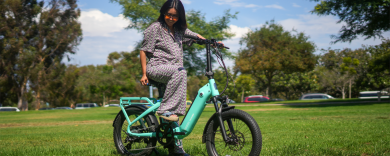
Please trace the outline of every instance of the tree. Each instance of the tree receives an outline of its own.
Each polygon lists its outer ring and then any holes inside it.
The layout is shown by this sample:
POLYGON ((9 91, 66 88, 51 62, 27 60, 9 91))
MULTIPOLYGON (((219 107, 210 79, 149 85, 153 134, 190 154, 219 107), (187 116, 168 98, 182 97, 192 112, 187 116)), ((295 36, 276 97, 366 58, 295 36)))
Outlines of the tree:
POLYGON ((352 82, 357 76, 357 69, 360 63, 360 62, 356 56, 355 51, 348 48, 341 50, 335 50, 329 49, 323 51, 328 51, 322 56, 321 56, 319 65, 317 69, 317 72, 319 76, 319 80, 323 88, 332 89, 341 92, 343 100, 345 97, 345 93, 346 93, 345 89, 347 84, 349 83, 350 92, 351 94, 352 82))
POLYGON ((351 94, 352 82, 357 74, 357 73, 356 69, 359 64, 360 63, 358 59, 349 57, 345 57, 343 58, 343 62, 340 66, 341 70, 342 73, 346 74, 349 79, 349 98, 351 98, 351 94))
POLYGON ((368 75, 370 78, 369 85, 370 83, 371 88, 381 90, 390 87, 390 39, 384 39, 380 45, 370 46, 367 49, 371 57, 369 58, 371 58, 368 62, 369 72, 368 70, 368 75))
MULTIPOLYGON (((251 75, 247 74, 242 74, 238 76, 235 81, 236 85, 236 87, 238 95, 241 93, 239 100, 240 101, 243 102, 244 102, 244 96, 249 95, 255 87, 255 81, 252 77, 251 75)), ((238 100, 235 101, 239 102, 238 101, 238 100)))
POLYGON ((106 65, 90 66, 86 67, 81 77, 78 85, 84 87, 90 96, 86 99, 90 101, 94 98, 99 100, 93 102, 99 102, 103 101, 103 105, 107 104, 106 101, 110 102, 110 99, 118 98, 119 96, 132 94, 136 89, 136 79, 140 73, 140 65, 136 57, 135 52, 130 53, 128 52, 113 52, 109 54, 106 65))
POLYGON ((368 47, 368 51, 369 51, 372 57, 372 60, 369 65, 372 70, 372 72, 378 72, 383 74, 383 76, 390 76, 390 39, 384 39, 380 45, 377 45, 368 47))
POLYGON ((313 71, 308 71, 310 72, 303 72, 305 73, 297 72, 289 74, 283 73, 283 72, 275 76, 275 90, 274 94, 280 93, 286 100, 290 100, 297 99, 304 94, 307 93, 318 91, 319 89, 318 75, 313 71))
POLYGON ((363 35, 367 39, 374 37, 383 38, 382 33, 390 30, 390 1, 386 0, 310 0, 312 1, 319 2, 311 12, 318 15, 330 15, 337 16, 341 19, 337 23, 346 22, 346 25, 341 28, 338 35, 330 36, 336 40, 331 43, 344 42, 350 42, 355 39, 356 39, 358 35, 363 35))
POLYGON ((306 36, 302 32, 300 33, 285 31, 282 26, 271 21, 262 26, 261 28, 247 34, 240 40, 240 44, 247 48, 240 49, 235 64, 237 69, 244 74, 251 74, 256 79, 257 83, 261 83, 268 88, 268 92, 272 99, 272 81, 274 76, 282 72, 288 73, 309 71, 314 68, 316 61, 313 53, 315 49, 315 44, 307 40, 310 38, 306 36))
POLYGON ((3 70, 1 77, 12 87, 10 91, 16 93, 18 97, 18 105, 19 109, 23 110, 27 110, 27 90, 26 86, 29 78, 29 73, 28 75, 30 69, 29 65, 32 61, 31 49, 27 49, 29 46, 27 41, 32 40, 37 33, 31 29, 37 23, 33 19, 37 17, 39 13, 39 10, 35 8, 42 6, 42 5, 37 3, 36 0, 29 1, 13 0, 0 1, 0 25, 1 23, 0 35, 4 36, 3 43, 1 51, 1 62, 3 70))
MULTIPOLYGON (((123 6, 123 12, 122 12, 125 17, 129 18, 131 22, 127 28, 130 29, 135 29, 141 32, 145 30, 149 25, 157 20, 159 16, 159 11, 161 7, 167 0, 111 0, 111 2, 116 2, 123 6)), ((186 17, 189 29, 195 32, 200 34, 206 38, 214 38, 221 41, 230 38, 235 35, 226 30, 230 29, 229 28, 228 24, 230 20, 236 18, 236 14, 230 14, 228 9, 222 17, 216 18, 209 22, 206 22, 204 15, 199 11, 195 11, 191 10, 186 12, 186 17)), ((184 67, 186 68, 188 75, 203 74, 202 72, 206 66, 205 47, 204 45, 194 45, 190 47, 186 46, 183 47, 184 67)), ((220 51, 227 56, 230 57, 231 55, 227 50, 220 51)), ((212 61, 215 62, 214 58, 212 61)), ((137 48, 139 46, 139 41, 137 48)))
MULTIPOLYGON (((42 75, 41 80, 42 83, 47 83, 44 85, 40 83, 41 94, 40 98, 44 101, 49 103, 52 107, 65 106, 70 106, 75 104, 77 99, 81 98, 80 89, 76 84, 78 79, 80 75, 80 70, 77 66, 73 65, 67 65, 63 64, 58 61, 47 69, 49 74, 42 75)), ((38 102, 36 108, 40 107, 38 102)), ((32 86, 30 87, 34 88, 37 86, 32 86)))
POLYGON ((75 47, 81 42, 81 32, 80 23, 76 20, 80 15, 80 11, 77 7, 76 0, 50 0, 45 6, 45 1, 29 0, 6 0, 0 2, 1 15, 0 20, 1 26, 0 33, 4 38, 1 61, 6 72, 1 77, 11 77, 8 83, 12 83, 12 88, 18 95, 18 107, 22 110, 27 110, 27 106, 26 95, 28 82, 33 83, 37 86, 35 90, 37 97, 37 102, 40 103, 40 90, 41 78, 45 73, 47 68, 54 64, 56 60, 61 60, 68 53, 75 53, 75 47))

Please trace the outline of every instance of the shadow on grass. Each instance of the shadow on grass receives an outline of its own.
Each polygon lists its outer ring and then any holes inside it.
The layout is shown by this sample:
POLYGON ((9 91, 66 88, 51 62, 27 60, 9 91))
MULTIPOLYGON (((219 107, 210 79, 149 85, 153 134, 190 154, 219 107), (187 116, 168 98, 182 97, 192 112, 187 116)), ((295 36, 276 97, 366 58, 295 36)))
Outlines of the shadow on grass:
MULTIPOLYGON (((376 99, 362 99, 355 98, 351 99, 338 99, 320 100, 297 100, 279 101, 269 101, 257 103, 236 103, 234 104, 239 105, 258 104, 312 104, 329 103, 355 103, 353 102, 359 103, 363 103, 367 102, 369 103, 374 102, 378 102, 378 100, 376 99)), ((383 98, 382 97, 381 102, 389 102, 390 104, 390 98, 383 98)))
POLYGON ((390 104, 390 102, 385 102, 381 101, 383 102, 371 102, 363 103, 365 102, 359 103, 342 103, 338 102, 332 103, 333 102, 325 103, 316 103, 298 104, 284 104, 281 106, 289 107, 300 108, 304 108, 321 107, 329 107, 346 106, 365 106, 377 104, 390 104))

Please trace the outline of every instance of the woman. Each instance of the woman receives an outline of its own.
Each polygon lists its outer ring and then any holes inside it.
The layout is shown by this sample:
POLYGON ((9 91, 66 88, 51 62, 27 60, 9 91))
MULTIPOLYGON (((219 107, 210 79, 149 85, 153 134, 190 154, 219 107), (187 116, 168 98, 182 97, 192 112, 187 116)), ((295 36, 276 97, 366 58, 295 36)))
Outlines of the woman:
MULTIPOLYGON (((157 21, 150 25, 144 32, 144 38, 140 52, 140 58, 143 76, 140 81, 142 85, 146 85, 149 81, 148 78, 158 82, 165 83, 166 85, 166 90, 159 109, 156 111, 160 116, 166 120, 171 121, 178 121, 178 116, 184 115, 186 110, 187 74, 183 67, 183 44, 190 39, 184 39, 184 36, 198 37, 204 39, 202 36, 187 29, 187 25, 186 21, 184 8, 180 0, 169 0, 160 8, 160 15, 157 21), (146 65, 146 57, 150 58, 149 61, 146 65)), ((181 146, 176 146, 173 148, 169 148, 170 155, 187 155, 181 146)))

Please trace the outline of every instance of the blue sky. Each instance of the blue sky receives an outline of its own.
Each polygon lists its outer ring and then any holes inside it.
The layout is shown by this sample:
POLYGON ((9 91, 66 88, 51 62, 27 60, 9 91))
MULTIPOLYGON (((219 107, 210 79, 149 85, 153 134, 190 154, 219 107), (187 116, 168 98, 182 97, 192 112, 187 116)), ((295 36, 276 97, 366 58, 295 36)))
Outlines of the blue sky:
MULTIPOLYGON (((332 45, 330 35, 339 33, 338 32, 344 23, 337 24, 338 18, 333 16, 319 16, 309 13, 317 3, 306 0, 275 0, 271 1, 247 0, 182 0, 187 11, 192 10, 201 11, 205 16, 208 21, 213 20, 214 17, 222 16, 225 10, 230 9, 232 13, 238 12, 237 19, 233 19, 230 23, 230 31, 237 35, 231 39, 224 41, 225 45, 231 48, 232 53, 236 53, 241 48, 239 44, 240 37, 249 31, 261 27, 266 21, 275 20, 275 22, 282 25, 285 30, 290 30, 295 29, 300 32, 304 32, 306 35, 311 36, 309 40, 315 43, 318 49, 316 53, 322 48, 326 49, 329 47, 333 49, 351 48, 355 49, 359 48, 363 45, 373 45, 380 44, 382 40, 376 39, 365 40, 361 37, 351 43, 339 43, 332 45)), ((81 11, 81 16, 79 19, 82 25, 83 33, 83 39, 75 55, 71 55, 72 60, 68 63, 82 65, 96 65, 105 64, 109 53, 116 51, 132 51, 136 43, 142 39, 142 33, 129 29, 124 29, 130 22, 121 15, 122 7, 116 3, 112 3, 108 0, 80 0, 78 4, 81 11)), ((231 60, 227 60, 227 65, 232 67, 234 62, 231 60)), ((386 32, 383 36, 389 37, 390 33, 386 32)))

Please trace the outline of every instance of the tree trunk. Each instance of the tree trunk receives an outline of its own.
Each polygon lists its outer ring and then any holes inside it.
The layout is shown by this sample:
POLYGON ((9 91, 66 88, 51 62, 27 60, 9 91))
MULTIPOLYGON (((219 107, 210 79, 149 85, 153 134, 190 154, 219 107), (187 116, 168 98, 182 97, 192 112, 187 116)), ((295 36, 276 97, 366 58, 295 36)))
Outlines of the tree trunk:
POLYGON ((272 98, 272 80, 273 76, 272 73, 274 72, 268 72, 268 74, 266 74, 266 77, 268 81, 268 91, 267 95, 269 98, 270 101, 272 98))
POLYGON ((18 109, 19 109, 23 111, 27 110, 28 109, 28 105, 26 101, 26 96, 25 98, 26 94, 25 95, 26 91, 26 88, 27 78, 24 78, 24 79, 20 87, 19 93, 20 92, 18 95, 18 107, 17 105, 18 109))
POLYGON ((37 80, 37 84, 36 93, 37 93, 36 100, 37 104, 36 102, 36 108, 34 109, 39 110, 41 101, 40 98, 40 79, 42 74, 42 70, 40 70, 38 74, 37 80))
POLYGON ((345 99, 345 86, 342 86, 342 91, 341 89, 342 95, 342 99, 345 99))
POLYGON ((269 97, 268 95, 270 101, 272 98, 272 91, 271 80, 269 80, 269 85, 268 83, 269 88, 268 86, 268 91, 269 97))
POLYGON ((352 84, 351 86, 352 80, 353 79, 350 79, 349 86, 349 99, 351 99, 351 88, 352 84))
POLYGON ((103 93, 103 108, 105 105, 105 93, 103 93))
POLYGON ((286 100, 288 100, 288 95, 289 95, 287 91, 286 90, 285 95, 286 100))
POLYGON ((244 90, 243 88, 241 99, 242 104, 244 101, 244 90))
POLYGON ((23 91, 20 91, 22 92, 18 94, 18 107, 17 105, 18 109, 22 110, 23 101, 22 98, 24 95, 23 91))
POLYGON ((23 111, 28 111, 28 104, 26 94, 24 94, 24 96, 22 98, 22 104, 23 102, 22 107, 23 111))
POLYGON ((40 100, 40 93, 39 86, 38 86, 36 100, 36 106, 35 110, 39 110, 41 101, 40 100))

